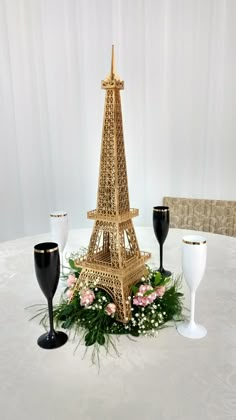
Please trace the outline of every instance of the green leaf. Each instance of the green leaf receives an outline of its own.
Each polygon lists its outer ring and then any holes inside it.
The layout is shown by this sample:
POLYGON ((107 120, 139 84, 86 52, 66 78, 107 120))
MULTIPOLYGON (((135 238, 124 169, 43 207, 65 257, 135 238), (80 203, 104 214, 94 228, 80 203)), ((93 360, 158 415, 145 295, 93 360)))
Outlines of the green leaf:
POLYGON ((132 330, 128 333, 131 335, 137 337, 139 336, 139 334, 137 330, 132 330))
POLYGON ((67 320, 63 322, 62 327, 62 328, 67 329, 73 324, 73 322, 70 318, 68 319, 67 320))
POLYGON ((171 277, 165 277, 163 280, 162 285, 165 285, 169 283, 171 279, 171 277))
POLYGON ((92 345, 96 342, 96 338, 94 337, 93 333, 88 332, 85 336, 85 344, 87 347, 92 345))
POLYGON ((134 295, 137 294, 137 293, 139 289, 138 287, 134 285, 134 287, 133 285, 131 289, 134 295))
POLYGON ((104 345, 105 343, 105 336, 103 334, 99 334, 97 337, 97 341, 99 345, 104 345))
POLYGON ((162 281, 162 276, 160 272, 156 272, 154 278, 154 285, 156 286, 160 284, 161 282, 162 284, 163 279, 162 281))
POLYGON ((74 263, 74 260, 70 258, 69 260, 69 264, 72 269, 75 270, 76 270, 76 267, 74 263))
POLYGON ((149 290, 144 293, 143 296, 148 296, 154 292, 153 288, 152 290, 149 290))

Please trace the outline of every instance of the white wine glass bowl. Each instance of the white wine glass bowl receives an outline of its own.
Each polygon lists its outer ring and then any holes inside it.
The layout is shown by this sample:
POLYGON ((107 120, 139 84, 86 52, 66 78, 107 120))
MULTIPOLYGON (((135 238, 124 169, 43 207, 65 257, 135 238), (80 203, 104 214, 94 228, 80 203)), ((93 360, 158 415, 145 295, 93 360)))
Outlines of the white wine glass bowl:
POLYGON ((61 257, 61 264, 63 270, 63 254, 68 238, 68 216, 67 212, 63 211, 55 211, 50 213, 50 227, 52 240, 58 244, 61 257))

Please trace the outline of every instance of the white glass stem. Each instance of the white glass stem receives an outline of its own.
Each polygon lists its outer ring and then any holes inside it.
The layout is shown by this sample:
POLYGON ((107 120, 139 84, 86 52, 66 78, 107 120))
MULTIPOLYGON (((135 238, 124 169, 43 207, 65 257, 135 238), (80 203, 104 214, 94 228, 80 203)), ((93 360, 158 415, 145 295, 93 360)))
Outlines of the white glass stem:
POLYGON ((190 321, 192 324, 196 321, 194 321, 195 317, 195 297, 196 295, 195 291, 192 291, 191 294, 191 298, 190 296, 191 301, 191 305, 190 309, 191 307, 190 311, 191 309, 190 317, 190 321))
POLYGON ((61 273, 64 277, 65 274, 64 267, 64 254, 62 250, 60 254, 61 264, 61 273))

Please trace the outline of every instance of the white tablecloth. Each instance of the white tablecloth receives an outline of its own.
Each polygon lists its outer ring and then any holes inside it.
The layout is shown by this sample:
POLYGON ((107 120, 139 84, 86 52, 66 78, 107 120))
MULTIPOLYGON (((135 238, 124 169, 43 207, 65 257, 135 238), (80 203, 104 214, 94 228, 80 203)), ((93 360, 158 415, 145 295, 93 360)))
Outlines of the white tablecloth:
MULTIPOLYGON (((75 344, 71 342, 56 350, 43 350, 37 346, 37 338, 43 331, 37 320, 29 322, 32 311, 24 309, 29 305, 46 302, 40 290, 34 273, 33 258, 33 245, 50 239, 49 234, 20 239, 0 244, 0 318, 1 332, 0 355, 0 420, 121 420, 236 420, 236 238, 204 233, 208 243, 208 253, 207 266, 204 278, 197 292, 196 303, 196 320, 204 325, 208 331, 207 337, 201 340, 190 340, 179 335, 174 327, 161 331, 157 338, 140 337, 134 342, 125 337, 121 337, 117 345, 121 357, 101 354, 101 367, 99 373, 96 367, 92 366, 89 351, 82 361, 85 346, 80 345, 74 355, 75 344)), ((181 272, 181 237, 192 232, 171 229, 164 247, 164 266, 177 274, 181 272)), ((137 228, 136 230, 141 250, 152 252, 151 264, 158 265, 158 245, 151 228, 137 228)), ((70 232, 67 251, 74 250, 87 245, 91 231, 85 229, 70 232)), ((187 307, 189 303, 189 294, 187 288, 183 283, 187 307)))

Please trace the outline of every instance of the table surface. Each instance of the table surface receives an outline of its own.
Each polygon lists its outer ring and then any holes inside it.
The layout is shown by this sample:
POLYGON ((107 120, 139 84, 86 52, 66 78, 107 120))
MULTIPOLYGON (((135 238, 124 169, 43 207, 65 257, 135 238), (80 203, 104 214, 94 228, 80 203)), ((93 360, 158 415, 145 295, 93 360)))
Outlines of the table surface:
MULTIPOLYGON (((116 343, 121 357, 101 352, 100 358, 101 362, 100 371, 91 364, 90 350, 83 359, 85 347, 81 343, 74 355, 76 344, 71 340, 64 346, 58 349, 49 351, 43 350, 36 345, 37 339, 43 331, 37 320, 29 321, 33 311, 25 308, 31 304, 46 303, 35 278, 33 262, 33 247, 36 243, 50 240, 50 234, 38 235, 0 244, 0 312, 1 334, 0 357, 0 419, 5 420, 37 420, 41 419, 48 420, 140 420, 236 420, 236 238, 212 234, 203 232, 208 244, 208 255, 205 276, 197 291, 196 302, 196 320, 207 328, 208 334, 204 339, 198 340, 187 339, 179 335, 174 327, 165 329, 155 338, 140 337, 133 341, 124 336, 116 343)), ((181 237, 192 232, 171 228, 164 247, 164 266, 176 274, 181 273, 181 237)), ((152 252, 151 266, 158 265, 158 247, 152 228, 135 228, 141 250, 152 252)), ((70 231, 67 248, 67 252, 78 250, 82 246, 87 246, 91 232, 90 228, 70 231)), ((183 281, 183 287, 187 308, 189 305, 189 292, 183 281)), ((60 284, 57 294, 59 296, 62 285, 60 284)))

